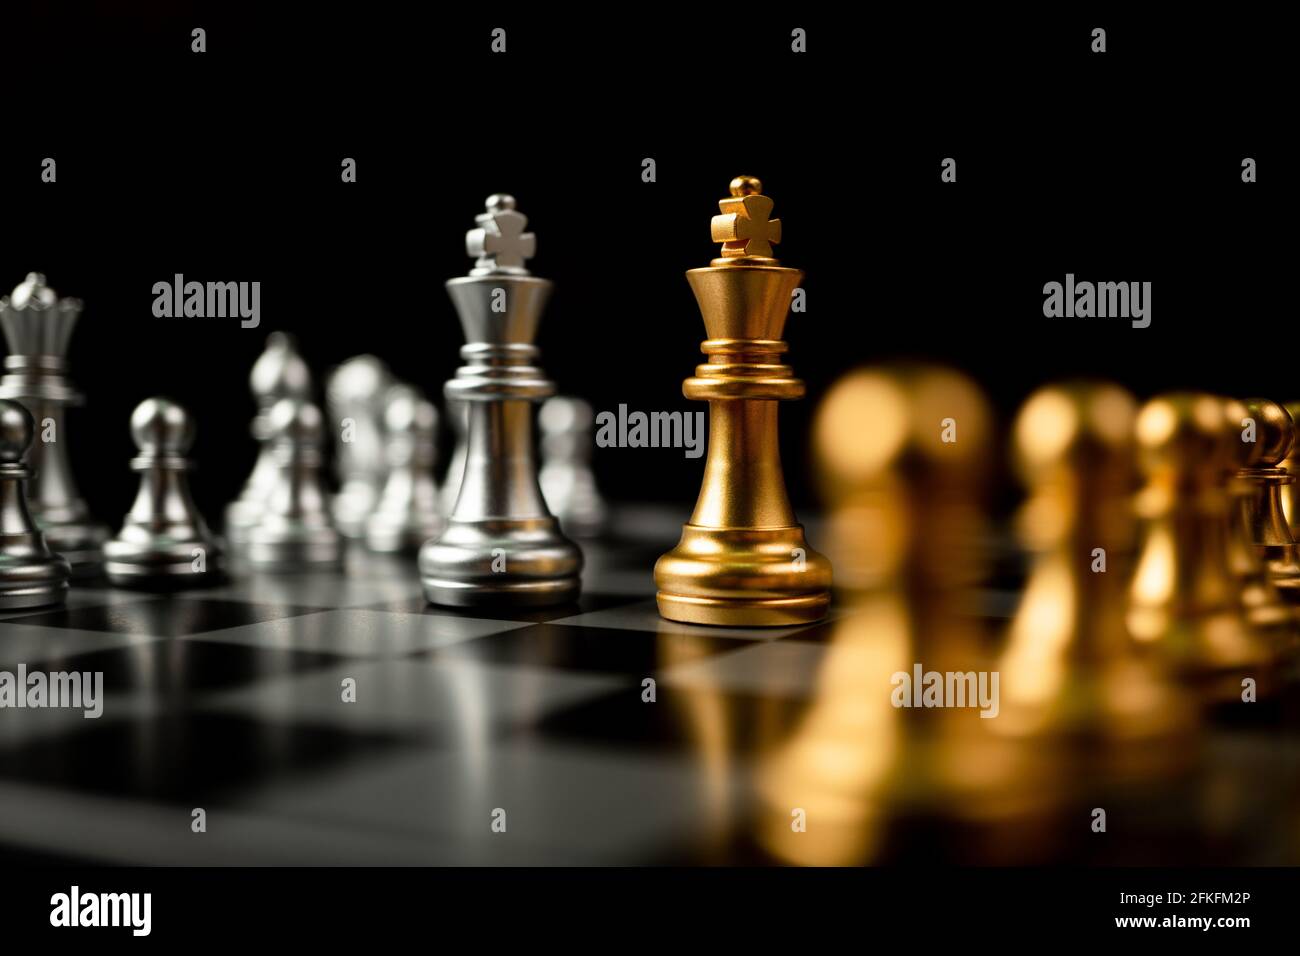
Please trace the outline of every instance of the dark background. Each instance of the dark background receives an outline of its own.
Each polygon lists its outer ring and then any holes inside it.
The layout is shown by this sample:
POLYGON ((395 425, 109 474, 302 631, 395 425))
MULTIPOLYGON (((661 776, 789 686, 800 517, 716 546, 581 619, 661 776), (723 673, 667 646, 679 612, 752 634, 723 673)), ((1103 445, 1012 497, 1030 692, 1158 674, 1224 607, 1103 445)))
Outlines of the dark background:
MULTIPOLYGON (((331 365, 368 351, 439 400, 463 340, 442 282, 469 269, 463 238, 489 192, 512 192, 539 239, 532 270, 557 284, 539 336, 543 366, 564 392, 584 396, 598 409, 695 410, 679 389, 699 361, 703 327, 683 273, 715 256, 707 225, 734 174, 760 175, 785 227, 778 257, 807 273, 808 312, 790 316, 788 361, 808 385, 808 398, 782 409, 786 475, 798 507, 816 507, 807 459, 807 426, 818 399, 839 374, 859 364, 896 357, 922 357, 964 368, 988 391, 1004 423, 1037 384, 1076 374, 1113 377, 1143 396, 1182 386, 1290 400, 1299 397, 1291 284, 1293 200, 1279 139, 1295 118, 1282 81, 1285 31, 1265 18, 1142 23, 1092 5, 1079 14, 823 12, 807 4, 791 10, 614 7, 600 11, 461 14, 442 5, 394 16, 382 8, 218 16, 197 4, 11 7, 2 64, 6 123, 0 160, 0 289, 8 291, 33 269, 87 305, 71 349, 72 377, 88 401, 71 419, 71 452, 81 489, 98 515, 116 526, 134 494, 128 415, 144 397, 170 394, 198 416, 196 499, 214 523, 251 469, 249 369, 273 329, 294 332, 321 385, 331 365), (1153 325, 1141 330, 1119 320, 1045 320, 1041 286, 1070 272, 1080 279, 1153 282, 1153 325), (262 327, 246 331, 237 320, 154 319, 152 285, 179 272, 193 281, 262 281, 262 327), (491 27, 508 29, 508 54, 487 52, 491 27), (809 30, 809 53, 789 53, 791 27, 809 30), (1091 27, 1107 27, 1109 53, 1090 54, 1091 27), (189 53, 191 27, 208 29, 208 53, 189 53), (58 160, 58 184, 39 182, 41 157, 58 160), (1260 183, 1241 184, 1242 157, 1258 160, 1260 183), (358 183, 339 182, 342 157, 358 159, 358 183), (940 183, 939 162, 957 158, 958 183, 940 183), (658 182, 641 182, 642 158, 657 160, 658 182)), ((597 449, 594 463, 604 492, 616 500, 694 502, 703 465, 671 449, 597 449)))

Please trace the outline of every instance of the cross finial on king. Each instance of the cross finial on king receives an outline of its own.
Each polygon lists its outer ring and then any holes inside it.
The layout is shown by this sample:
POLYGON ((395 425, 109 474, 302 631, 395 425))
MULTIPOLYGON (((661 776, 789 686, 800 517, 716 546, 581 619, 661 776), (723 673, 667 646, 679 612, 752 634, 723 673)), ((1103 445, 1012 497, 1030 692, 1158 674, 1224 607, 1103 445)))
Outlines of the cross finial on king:
POLYGON ((722 258, 729 259, 745 257, 770 258, 774 256, 772 244, 779 243, 781 236, 781 224, 779 219, 769 219, 774 206, 774 201, 762 194, 762 182, 756 177, 742 175, 732 179, 729 189, 731 196, 718 202, 722 214, 712 217, 711 227, 712 241, 722 243, 722 258))
POLYGON ((470 275, 479 275, 499 273, 528 275, 525 261, 535 255, 535 234, 523 231, 527 224, 527 217, 515 210, 515 198, 506 194, 494 194, 486 199, 486 211, 476 216, 477 227, 467 232, 466 245, 468 254, 477 258, 470 275))

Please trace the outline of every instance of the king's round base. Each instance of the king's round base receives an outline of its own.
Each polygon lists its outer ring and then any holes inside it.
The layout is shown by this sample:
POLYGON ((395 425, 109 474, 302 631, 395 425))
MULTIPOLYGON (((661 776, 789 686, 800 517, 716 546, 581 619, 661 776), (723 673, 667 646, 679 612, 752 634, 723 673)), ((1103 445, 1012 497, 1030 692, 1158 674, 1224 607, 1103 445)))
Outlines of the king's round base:
POLYGON ((456 607, 497 606, 541 607, 575 602, 580 592, 580 574, 583 562, 580 550, 563 536, 555 519, 549 516, 525 519, 451 520, 444 532, 421 547, 419 565, 424 594, 431 604, 456 607))
POLYGON ((490 607, 494 606, 541 607, 560 605, 575 602, 580 594, 580 579, 574 578, 515 582, 491 585, 470 582, 422 578, 423 590, 427 601, 433 605, 458 607, 490 607))
POLYGON ((741 627, 768 627, 797 626, 816 622, 825 617, 829 604, 829 595, 789 598, 757 599, 694 598, 658 592, 657 599, 659 613, 666 619, 678 622, 714 626, 741 627))
POLYGON ((831 567, 827 559, 807 545, 801 526, 757 529, 714 529, 687 524, 677 547, 660 558, 655 567, 658 610, 665 619, 692 624, 738 627, 772 627, 805 625, 825 618, 830 602, 831 567))

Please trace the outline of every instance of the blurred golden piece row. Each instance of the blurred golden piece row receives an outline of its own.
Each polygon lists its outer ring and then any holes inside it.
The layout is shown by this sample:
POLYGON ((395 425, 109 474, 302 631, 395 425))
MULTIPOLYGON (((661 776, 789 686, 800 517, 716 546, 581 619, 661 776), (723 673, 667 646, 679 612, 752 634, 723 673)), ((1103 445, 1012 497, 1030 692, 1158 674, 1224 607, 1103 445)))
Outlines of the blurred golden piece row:
POLYGON ((879 856, 892 819, 953 817, 995 834, 994 848, 973 854, 979 860, 1051 859, 1052 837, 1088 823, 1057 818, 1079 800, 1101 793, 1129 794, 1187 776, 1199 758, 1203 726, 1279 693, 1300 634, 1300 565, 1289 519, 1297 514, 1294 479, 1297 406, 1199 393, 1163 394, 1142 404, 1117 384, 1084 381, 1045 386, 1026 398, 1010 430, 1010 455, 1026 493, 1014 521, 1018 548, 1028 563, 1016 610, 1005 625, 977 607, 989 579, 993 523, 987 501, 1002 449, 989 402, 975 383, 958 372, 933 366, 896 364, 857 370, 835 383, 816 412, 813 453, 830 524, 826 551, 836 567, 843 615, 834 624, 815 696, 793 730, 770 741, 759 766, 760 842, 779 859, 810 864, 867 863, 879 856), (954 706, 912 709, 891 700, 891 678, 919 666, 927 672, 996 675, 999 698, 995 713, 954 706), (790 828, 790 806, 800 806, 820 825, 801 833, 790 828))

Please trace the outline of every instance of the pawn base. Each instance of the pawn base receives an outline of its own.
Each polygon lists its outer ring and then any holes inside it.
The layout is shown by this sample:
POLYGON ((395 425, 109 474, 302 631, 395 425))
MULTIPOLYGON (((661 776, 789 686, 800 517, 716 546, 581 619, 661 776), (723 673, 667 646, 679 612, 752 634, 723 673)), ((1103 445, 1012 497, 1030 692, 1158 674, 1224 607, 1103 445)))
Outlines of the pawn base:
POLYGON ((243 542, 243 556, 247 564, 256 569, 273 572, 288 572, 338 567, 342 563, 345 541, 323 515, 315 515, 306 521, 299 517, 276 514, 265 514, 243 542))
POLYGON ((0 610, 12 610, 64 605, 70 587, 66 580, 59 583, 40 585, 33 585, 21 588, 13 588, 0 584, 0 610))
POLYGON ((221 555, 210 551, 206 554, 206 565, 202 571, 195 570, 189 549, 181 554, 114 554, 111 542, 108 547, 104 567, 105 576, 112 585, 120 587, 165 591, 207 587, 224 582, 227 578, 221 555))
POLYGON ((526 519, 489 519, 474 521, 451 521, 441 536, 425 543, 419 554, 419 566, 425 597, 431 604, 458 607, 481 606, 550 606, 574 602, 580 591, 580 574, 583 562, 579 548, 562 535, 554 517, 526 519))
POLYGON ((655 567, 655 580, 658 587, 657 602, 661 616, 670 620, 694 624, 739 627, 769 627, 807 625, 825 618, 830 602, 831 567, 828 560, 808 546, 801 526, 755 529, 716 529, 687 524, 677 547, 660 558, 655 567))
POLYGON ((65 602, 69 589, 69 566, 66 560, 58 555, 49 554, 43 557, 35 557, 21 561, 0 561, 0 611, 61 605, 65 602))
POLYGON ((341 565, 343 549, 339 538, 322 536, 313 538, 269 540, 255 535, 246 544, 246 557, 248 564, 259 570, 278 572, 286 572, 334 567, 341 565))
POLYGON ((171 592, 212 587, 229 581, 225 569, 209 569, 203 572, 194 572, 189 565, 177 566, 165 570, 157 567, 145 569, 109 562, 105 567, 105 576, 114 587, 155 592, 171 592))
POLYGON ((121 532, 103 546, 104 573, 110 583, 117 586, 166 591, 203 587, 224 581, 224 547, 219 539, 211 536, 203 526, 192 521, 174 522, 164 525, 151 525, 129 517, 121 532))

